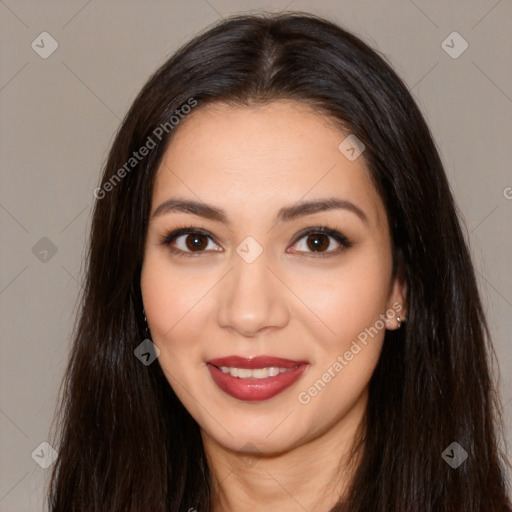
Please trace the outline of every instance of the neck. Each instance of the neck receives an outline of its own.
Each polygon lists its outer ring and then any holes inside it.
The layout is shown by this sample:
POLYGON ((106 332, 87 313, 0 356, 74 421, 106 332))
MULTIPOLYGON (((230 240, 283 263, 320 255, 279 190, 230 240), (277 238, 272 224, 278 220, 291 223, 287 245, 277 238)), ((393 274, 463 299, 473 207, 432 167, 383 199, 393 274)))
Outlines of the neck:
POLYGON ((281 453, 260 453, 256 455, 237 453, 222 446, 202 431, 203 443, 212 476, 212 512, 233 512, 243 510, 263 512, 281 510, 289 512, 325 512, 339 502, 347 490, 362 452, 353 449, 360 438, 363 419, 367 401, 361 399, 346 416, 327 430, 281 453))

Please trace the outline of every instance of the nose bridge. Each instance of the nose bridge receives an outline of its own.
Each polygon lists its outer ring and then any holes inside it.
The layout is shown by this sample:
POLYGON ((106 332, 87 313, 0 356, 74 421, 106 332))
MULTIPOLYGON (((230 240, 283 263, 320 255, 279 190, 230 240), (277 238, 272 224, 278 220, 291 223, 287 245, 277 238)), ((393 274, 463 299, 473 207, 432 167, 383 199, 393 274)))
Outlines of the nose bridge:
POLYGON ((288 299, 283 285, 269 268, 270 264, 267 252, 259 250, 250 240, 246 243, 242 242, 233 255, 233 268, 226 278, 222 288, 218 313, 218 321, 220 326, 235 330, 245 336, 251 337, 264 328, 273 327, 283 327, 288 322, 289 316, 288 299), (260 252, 259 256, 255 251, 260 252))

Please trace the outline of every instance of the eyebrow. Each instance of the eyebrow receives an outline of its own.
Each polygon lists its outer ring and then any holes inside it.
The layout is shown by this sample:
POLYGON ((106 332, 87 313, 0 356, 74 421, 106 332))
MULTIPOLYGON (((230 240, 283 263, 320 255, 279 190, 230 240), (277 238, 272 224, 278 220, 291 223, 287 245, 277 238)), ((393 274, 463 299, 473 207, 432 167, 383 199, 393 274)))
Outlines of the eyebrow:
MULTIPOLYGON (((320 212, 336 209, 343 209, 353 213, 361 219, 365 224, 369 225, 369 220, 363 210, 348 200, 344 200, 336 197, 328 197, 328 198, 309 201, 303 201, 280 209, 276 218, 276 223, 291 221, 300 217, 320 212)), ((192 200, 176 198, 170 198, 159 205, 150 217, 153 218, 158 217, 171 212, 176 212, 189 213, 222 223, 229 226, 230 222, 224 210, 208 204, 192 200)))

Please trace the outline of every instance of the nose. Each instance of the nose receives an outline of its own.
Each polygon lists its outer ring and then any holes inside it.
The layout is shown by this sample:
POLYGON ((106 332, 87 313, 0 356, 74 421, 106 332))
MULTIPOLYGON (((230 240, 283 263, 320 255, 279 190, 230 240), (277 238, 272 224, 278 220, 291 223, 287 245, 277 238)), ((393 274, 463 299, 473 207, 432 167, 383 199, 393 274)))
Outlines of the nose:
POLYGON ((254 262, 248 263, 235 254, 234 267, 222 281, 222 285, 219 289, 219 306, 217 314, 218 325, 243 337, 253 338, 265 331, 285 327, 290 320, 290 311, 288 301, 291 293, 277 276, 275 270, 269 268, 267 259, 264 252, 254 262))

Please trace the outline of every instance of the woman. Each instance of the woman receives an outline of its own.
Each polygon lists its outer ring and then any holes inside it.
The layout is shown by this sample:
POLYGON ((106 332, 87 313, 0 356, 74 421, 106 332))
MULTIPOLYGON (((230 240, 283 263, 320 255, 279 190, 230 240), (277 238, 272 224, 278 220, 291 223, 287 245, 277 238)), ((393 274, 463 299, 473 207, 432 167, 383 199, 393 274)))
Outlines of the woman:
POLYGON ((305 13, 237 16, 222 21, 184 46, 151 77, 126 115, 108 157, 94 210, 85 292, 62 396, 60 438, 48 498, 51 511, 229 511, 252 510, 478 512, 512 511, 505 484, 505 456, 499 450, 500 407, 491 376, 492 347, 458 213, 432 136, 406 87, 381 57, 356 37, 329 22, 305 13))

